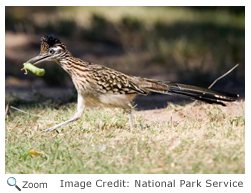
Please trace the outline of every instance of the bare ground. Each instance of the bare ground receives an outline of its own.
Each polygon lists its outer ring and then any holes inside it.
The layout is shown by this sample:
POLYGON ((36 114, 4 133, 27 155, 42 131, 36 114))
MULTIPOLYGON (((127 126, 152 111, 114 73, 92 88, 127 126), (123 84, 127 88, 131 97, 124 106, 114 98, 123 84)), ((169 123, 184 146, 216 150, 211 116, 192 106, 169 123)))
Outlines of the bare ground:
MULTIPOLYGON (((170 107, 159 109, 150 110, 136 111, 134 113, 139 116, 141 116, 144 121, 149 123, 160 122, 164 123, 165 122, 170 121, 178 123, 182 121, 182 119, 188 115, 192 114, 194 119, 198 119, 203 120, 203 116, 205 116, 205 111, 202 110, 207 109, 205 108, 210 109, 214 108, 212 105, 208 104, 200 105, 196 105, 196 103, 201 103, 199 102, 192 102, 184 107, 179 106, 175 107, 173 104, 169 104, 173 107, 170 107)), ((240 101, 232 103, 228 103, 226 107, 224 107, 218 106, 219 109, 228 116, 239 116, 243 115, 243 112, 245 112, 245 101, 240 101)))

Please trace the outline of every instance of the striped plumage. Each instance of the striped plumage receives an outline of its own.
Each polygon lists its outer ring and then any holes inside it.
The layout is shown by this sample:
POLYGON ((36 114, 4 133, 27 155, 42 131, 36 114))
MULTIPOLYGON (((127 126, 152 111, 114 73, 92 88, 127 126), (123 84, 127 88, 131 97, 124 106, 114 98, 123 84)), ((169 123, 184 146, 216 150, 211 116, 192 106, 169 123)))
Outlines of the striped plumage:
POLYGON ((41 38, 41 47, 40 54, 26 62, 36 64, 45 61, 53 60, 57 63, 70 75, 78 93, 78 101, 77 110, 73 118, 65 122, 43 131, 51 131, 56 130, 61 126, 80 118, 83 112, 86 107, 97 107, 95 106, 122 108, 129 113, 130 125, 131 129, 133 127, 131 113, 131 109, 130 102, 139 94, 146 95, 150 92, 154 92, 180 96, 202 101, 212 104, 216 104, 225 105, 224 102, 230 102, 235 101, 239 95, 204 88, 165 81, 161 81, 127 75, 112 69, 99 65, 83 61, 81 59, 73 57, 64 44, 58 39, 50 35, 51 36, 45 36, 41 38))

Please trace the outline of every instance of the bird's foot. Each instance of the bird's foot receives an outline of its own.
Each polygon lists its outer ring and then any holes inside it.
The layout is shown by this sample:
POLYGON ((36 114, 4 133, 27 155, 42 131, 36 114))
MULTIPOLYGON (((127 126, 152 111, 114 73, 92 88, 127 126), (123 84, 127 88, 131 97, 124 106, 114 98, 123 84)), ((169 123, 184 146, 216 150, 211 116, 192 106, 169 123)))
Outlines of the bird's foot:
POLYGON ((61 133, 61 131, 57 129, 59 127, 51 127, 51 128, 44 130, 40 130, 42 133, 54 131, 55 130, 59 133, 61 133))

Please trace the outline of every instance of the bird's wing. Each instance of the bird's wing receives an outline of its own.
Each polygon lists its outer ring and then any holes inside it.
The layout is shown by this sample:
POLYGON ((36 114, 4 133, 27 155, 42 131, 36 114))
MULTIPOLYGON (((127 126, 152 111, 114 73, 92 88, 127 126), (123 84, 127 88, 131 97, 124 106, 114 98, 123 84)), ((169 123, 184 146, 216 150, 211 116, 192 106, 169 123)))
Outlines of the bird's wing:
POLYGON ((146 95, 147 93, 144 89, 140 88, 134 83, 134 79, 138 77, 132 77, 112 69, 102 66, 94 64, 88 65, 90 69, 91 67, 92 76, 96 81, 96 83, 100 91, 104 93, 123 94, 141 94, 146 95))

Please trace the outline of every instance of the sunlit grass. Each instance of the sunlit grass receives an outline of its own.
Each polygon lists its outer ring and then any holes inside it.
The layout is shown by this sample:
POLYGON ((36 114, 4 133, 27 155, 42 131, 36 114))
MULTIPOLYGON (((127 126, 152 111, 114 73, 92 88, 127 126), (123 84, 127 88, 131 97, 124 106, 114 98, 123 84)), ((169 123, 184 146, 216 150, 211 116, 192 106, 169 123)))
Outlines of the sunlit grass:
POLYGON ((6 173, 245 173, 245 113, 245 103, 241 102, 226 108, 202 104, 195 106, 190 105, 182 106, 170 104, 168 109, 162 109, 165 122, 159 122, 152 120, 145 123, 144 112, 134 112, 135 128, 130 132, 128 121, 128 116, 122 110, 100 109, 90 109, 85 112, 82 119, 62 128, 62 133, 53 132, 49 133, 40 133, 39 129, 45 129, 70 118, 75 110, 75 105, 67 105, 57 109, 36 107, 30 108, 21 108, 31 114, 29 115, 14 110, 6 119, 6 147, 5 151, 6 159, 6 173), (32 149, 39 151, 44 151, 46 155, 32 157, 27 153, 32 149))

